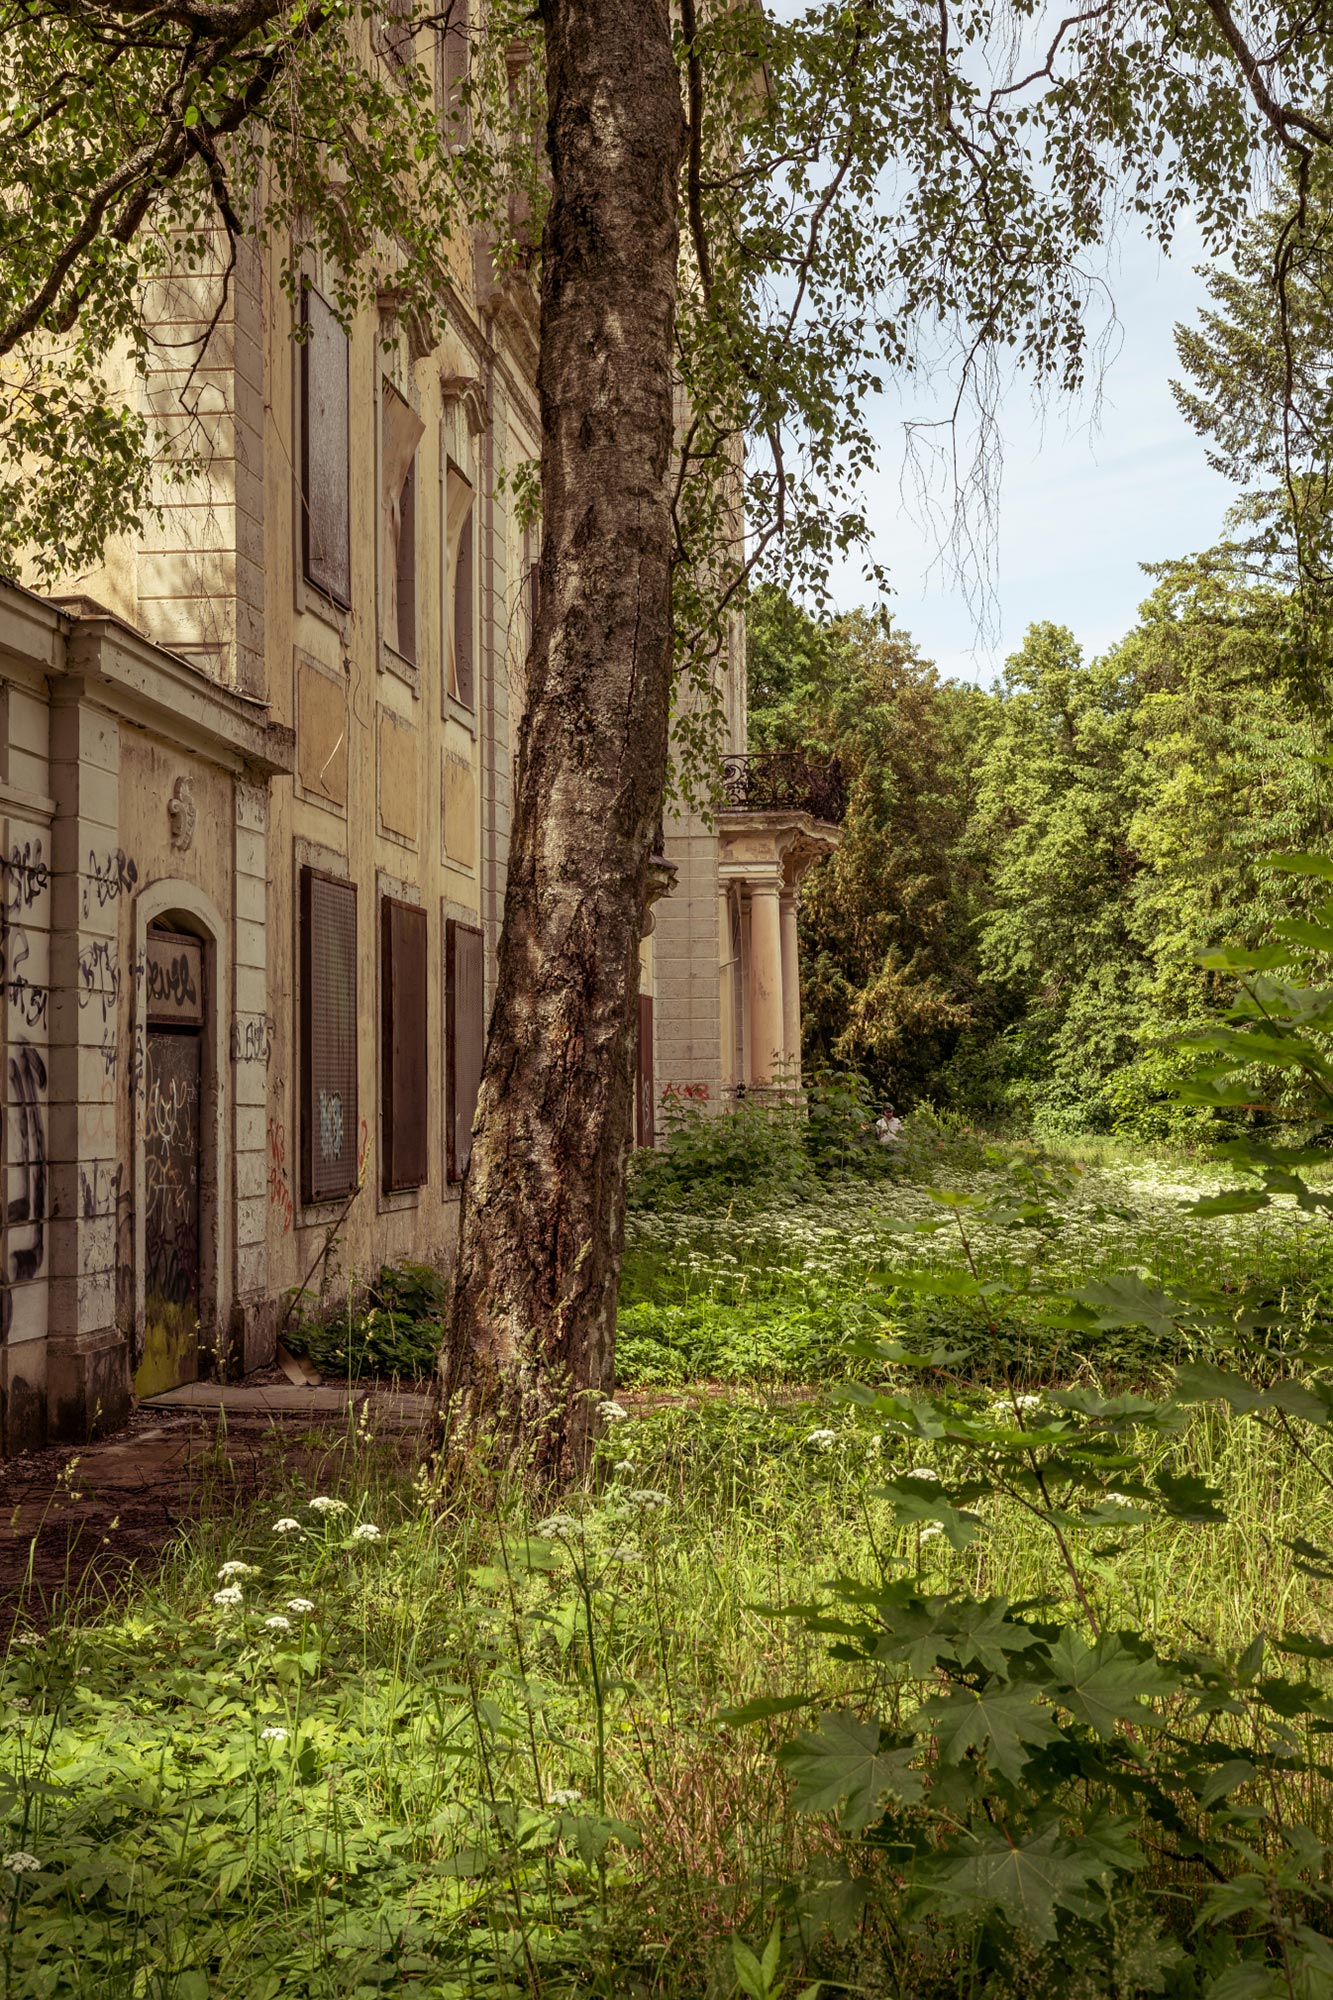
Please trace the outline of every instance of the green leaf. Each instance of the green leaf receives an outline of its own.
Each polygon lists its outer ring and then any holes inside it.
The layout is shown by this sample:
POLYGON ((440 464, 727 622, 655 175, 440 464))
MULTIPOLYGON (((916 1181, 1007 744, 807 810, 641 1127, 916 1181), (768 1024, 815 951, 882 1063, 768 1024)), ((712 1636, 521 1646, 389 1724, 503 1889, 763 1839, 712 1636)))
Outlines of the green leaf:
POLYGON ((1172 1692, 1180 1682, 1152 1656, 1145 1658, 1116 1634, 1105 1634, 1090 1646, 1073 1630, 1066 1631, 1048 1650, 1059 1698, 1075 1716, 1107 1741, 1114 1735, 1117 1723, 1131 1718, 1140 1726, 1156 1726, 1157 1719, 1144 1700, 1172 1692))
POLYGON ((1321 952, 1333 953, 1333 928, 1298 920, 1280 920, 1274 926, 1275 931, 1283 938, 1321 952))
POLYGON ((939 1870, 938 1879, 951 1895, 966 1902, 996 1905, 1013 1927, 1035 1943, 1050 1943, 1056 1936, 1055 1910, 1081 1907, 1083 1890, 1106 1871, 1104 1863, 1097 1854, 1076 1851, 1054 1827, 1024 1841, 1008 1839, 996 1829, 978 1837, 973 1852, 939 1870))
POLYGON ((814 1694, 789 1697, 759 1697, 737 1707, 718 1711, 716 1720, 729 1725, 738 1726, 792 1712, 808 1706, 818 1698, 814 1694))
POLYGON ((899 1747, 881 1750, 882 1729, 877 1720, 864 1721, 849 1709, 819 1715, 813 1729, 802 1732, 778 1754, 794 1780, 793 1802, 801 1812, 840 1812, 845 1829, 858 1833, 875 1816, 879 1802, 887 1794, 908 1804, 919 1800, 924 1789, 921 1775, 911 1767, 915 1749, 899 1747))
POLYGON ((766 2000, 767 1988, 760 1962, 751 1948, 738 1937, 731 1938, 731 1949, 737 1982, 742 1991, 752 2000, 766 2000))
POLYGON ((781 1951, 782 1935, 780 1924, 775 1923, 765 1947, 761 1962, 761 1969, 765 1984, 765 1992, 770 1991, 777 1973, 781 1951))
POLYGON ((1098 1325, 1105 1327, 1140 1326, 1165 1336, 1174 1332, 1178 1318, 1187 1310, 1183 1304, 1134 1273, 1118 1273, 1088 1285, 1074 1295, 1076 1300, 1093 1311, 1098 1325))
POLYGON ((993 1771, 1016 1780, 1029 1760, 1029 1747, 1036 1748, 1055 1740, 1061 1732, 1038 1701, 1035 1689, 993 1679, 983 1688, 957 1687, 926 1702, 910 1725, 919 1734, 933 1733, 942 1761, 956 1764, 973 1749, 983 1754, 993 1771))
POLYGON ((976 1538, 982 1525, 978 1516, 956 1508, 923 1481, 896 1481, 875 1491, 875 1496, 891 1499, 895 1522, 901 1526, 924 1521, 941 1524, 952 1546, 960 1551, 976 1538))
POLYGON ((1318 854, 1306 853, 1272 854, 1255 864, 1260 868, 1275 872, 1312 877, 1333 882, 1333 858, 1318 854))
POLYGON ((1233 1214, 1256 1213, 1270 1206, 1272 1198, 1269 1194, 1259 1190, 1237 1189, 1199 1198, 1184 1209, 1186 1213, 1204 1217, 1212 1217, 1233 1214))
POLYGON ((1258 1775, 1257 1769, 1247 1758, 1233 1758, 1222 1763, 1211 1773, 1200 1791, 1200 1805, 1210 1807, 1239 1787, 1250 1782, 1258 1775))
POLYGON ((1196 1522, 1223 1522, 1228 1518, 1220 1503, 1222 1496, 1202 1480, 1192 1475, 1174 1475, 1163 1471, 1153 1475, 1153 1483, 1162 1495, 1168 1512, 1174 1517, 1196 1522))

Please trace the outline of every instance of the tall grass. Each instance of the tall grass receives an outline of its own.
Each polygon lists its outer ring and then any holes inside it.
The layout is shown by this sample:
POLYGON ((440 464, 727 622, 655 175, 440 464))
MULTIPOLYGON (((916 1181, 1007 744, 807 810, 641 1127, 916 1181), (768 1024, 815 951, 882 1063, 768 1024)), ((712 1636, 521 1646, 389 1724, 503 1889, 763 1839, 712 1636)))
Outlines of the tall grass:
MULTIPOLYGON (((288 1481, 259 1504, 200 1523, 121 1604, 15 1641, 3 1666, 6 1912, 0 1994, 105 2000, 278 2000, 297 1995, 700 1995, 735 1991, 727 1939, 767 1935, 781 1886, 834 1840, 828 1825, 794 1816, 772 1750, 783 1725, 727 1727, 718 1712, 758 1697, 810 1692, 827 1707, 856 1694, 856 1675, 785 1609, 816 1598, 834 1571, 871 1580, 898 1564, 1015 1598, 1068 1595, 1059 1561, 1013 1507, 991 1504, 982 1538, 966 1551, 893 1524, 875 1489, 896 1452, 837 1405, 793 1413, 755 1401, 633 1416, 615 1428, 604 1483, 539 1521, 518 1488, 478 1464, 468 1491, 446 1498, 364 1434, 344 1447, 326 1495, 288 1481)), ((1327 1588, 1295 1569, 1283 1535, 1310 1531, 1329 1511, 1320 1475, 1250 1424, 1206 1411, 1171 1448, 1175 1461, 1226 1488, 1234 1510, 1226 1526, 1147 1527, 1113 1560, 1079 1550, 1107 1622, 1229 1649, 1294 1625, 1332 1637, 1327 1588)), ((895 1994, 890 1972, 859 1936, 811 1947, 825 1976, 895 1994)), ((949 1954, 913 1968, 914 1992, 984 1992, 949 1954)), ((1327 1790, 1307 1772, 1290 1778, 1305 1823, 1328 1826, 1327 1790)))

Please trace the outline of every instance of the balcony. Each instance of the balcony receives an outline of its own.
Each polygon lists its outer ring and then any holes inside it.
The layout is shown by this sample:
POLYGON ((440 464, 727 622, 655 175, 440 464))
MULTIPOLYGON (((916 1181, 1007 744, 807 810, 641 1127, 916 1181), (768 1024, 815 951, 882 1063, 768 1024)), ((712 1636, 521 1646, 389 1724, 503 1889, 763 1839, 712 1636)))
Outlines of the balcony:
POLYGON ((760 812, 799 811, 828 825, 841 825, 847 809, 847 792, 839 759, 813 759, 800 753, 780 751, 726 757, 722 760, 721 789, 727 810, 760 812))

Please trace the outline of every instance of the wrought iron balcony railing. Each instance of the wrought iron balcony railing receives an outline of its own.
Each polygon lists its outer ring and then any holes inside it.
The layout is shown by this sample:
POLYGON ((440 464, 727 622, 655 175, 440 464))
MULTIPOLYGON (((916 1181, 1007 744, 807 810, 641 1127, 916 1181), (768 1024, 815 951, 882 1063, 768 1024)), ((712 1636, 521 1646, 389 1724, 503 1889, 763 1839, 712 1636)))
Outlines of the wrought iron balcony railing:
POLYGON ((726 757, 722 763, 721 788, 729 809, 754 811, 799 810, 827 823, 841 824, 846 814, 847 792, 839 759, 812 759, 797 752, 772 752, 726 757))

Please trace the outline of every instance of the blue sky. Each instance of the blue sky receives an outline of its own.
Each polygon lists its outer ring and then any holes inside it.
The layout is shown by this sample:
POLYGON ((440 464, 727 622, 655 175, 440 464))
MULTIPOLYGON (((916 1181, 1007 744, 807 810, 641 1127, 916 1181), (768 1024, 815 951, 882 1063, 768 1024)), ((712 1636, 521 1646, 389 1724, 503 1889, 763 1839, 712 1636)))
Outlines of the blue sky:
MULTIPOLYGON (((1166 259, 1141 237, 1125 233, 1104 270, 1120 326, 1104 373, 1100 417, 1094 422, 1092 403, 1053 402, 1043 413, 1033 408, 1030 386, 1018 380, 1005 387, 999 410, 1004 449, 990 630, 978 629, 978 612, 966 589, 938 566, 930 573, 938 535, 922 519, 902 477, 904 416, 936 414, 923 397, 906 409, 890 385, 875 414, 882 466, 866 492, 876 557, 892 572, 894 621, 910 630, 922 652, 953 678, 989 681, 1034 620, 1048 619, 1069 625, 1089 654, 1102 650, 1130 627, 1149 585, 1138 564, 1189 553, 1218 539, 1234 490, 1208 467, 1202 444, 1176 410, 1168 382, 1177 369, 1172 333, 1175 322, 1192 320, 1206 297, 1194 270, 1201 253, 1191 238, 1166 259)), ((841 608, 868 601, 869 592, 855 561, 834 574, 833 595, 841 608)))

